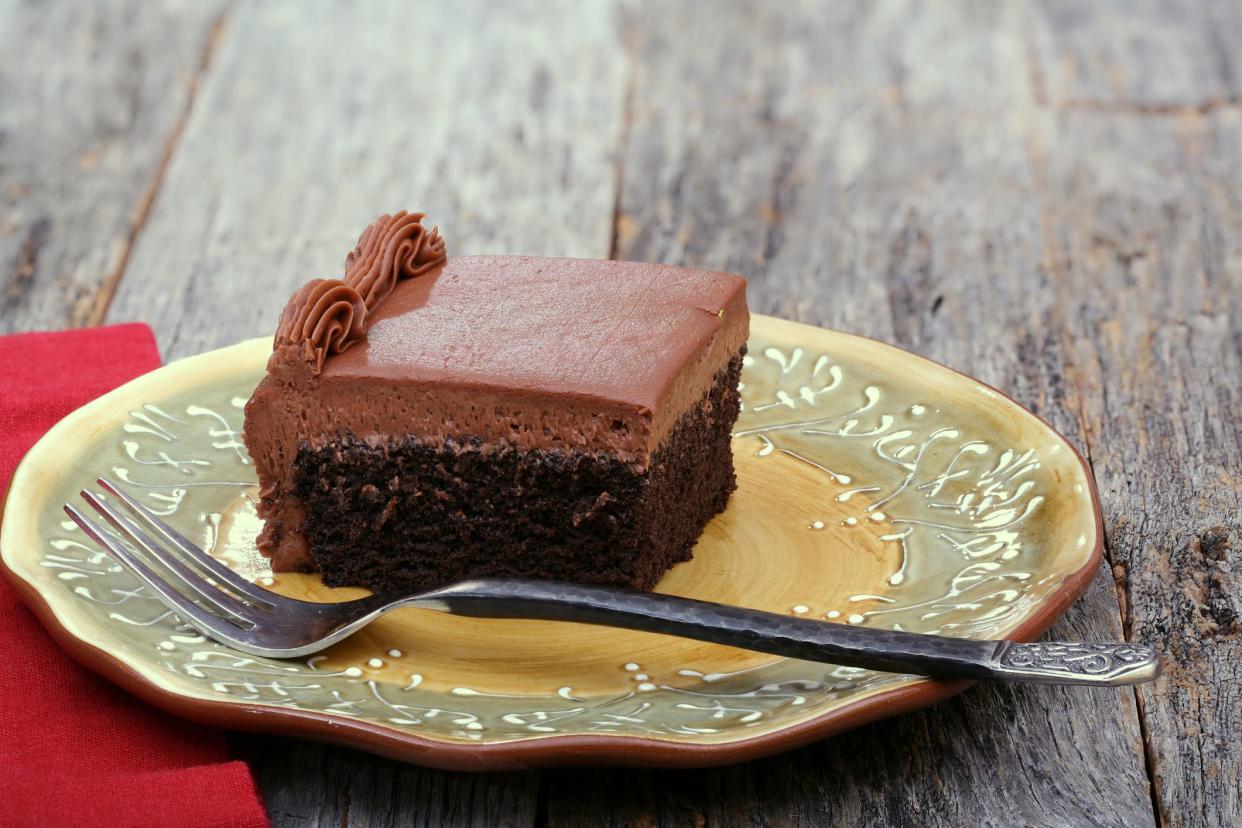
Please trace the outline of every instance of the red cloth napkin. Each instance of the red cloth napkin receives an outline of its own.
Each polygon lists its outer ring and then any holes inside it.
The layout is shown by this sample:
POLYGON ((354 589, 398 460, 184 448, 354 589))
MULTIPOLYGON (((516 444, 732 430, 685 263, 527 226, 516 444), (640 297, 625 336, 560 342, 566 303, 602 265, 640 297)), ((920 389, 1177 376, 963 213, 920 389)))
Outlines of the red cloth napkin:
MULTIPOLYGON (((52 641, 7 582, 0 578, 0 826, 60 826, 161 826, 266 826, 268 822, 246 764, 231 760, 221 732, 174 718, 148 706, 70 660, 52 641)), ((154 335, 146 325, 131 324, 104 328, 0 337, 0 484, 5 490, 18 460, 54 423, 74 409, 134 377, 160 366, 154 335)))

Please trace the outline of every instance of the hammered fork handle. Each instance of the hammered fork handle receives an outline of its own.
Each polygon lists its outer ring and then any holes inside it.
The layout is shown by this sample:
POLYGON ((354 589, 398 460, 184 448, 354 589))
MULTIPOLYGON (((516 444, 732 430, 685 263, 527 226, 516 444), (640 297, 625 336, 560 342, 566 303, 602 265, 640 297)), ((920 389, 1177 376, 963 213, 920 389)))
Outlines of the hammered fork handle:
POLYGON ((654 593, 639 593, 602 587, 531 580, 484 580, 463 582, 410 599, 395 601, 392 605, 416 605, 474 617, 537 619, 578 622, 673 635, 790 657, 854 667, 942 678, 1080 685, 1126 685, 1151 680, 1159 674, 1160 658, 1150 647, 1128 643, 1017 643, 1006 641, 962 639, 820 621, 654 593))

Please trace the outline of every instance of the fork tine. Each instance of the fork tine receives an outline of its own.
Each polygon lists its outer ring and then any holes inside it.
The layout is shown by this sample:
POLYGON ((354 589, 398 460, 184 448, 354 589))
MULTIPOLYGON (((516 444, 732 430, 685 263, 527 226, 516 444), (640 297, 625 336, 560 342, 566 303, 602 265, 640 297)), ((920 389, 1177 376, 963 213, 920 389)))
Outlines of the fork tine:
POLYGON ((228 588, 260 605, 267 607, 275 606, 273 593, 256 586, 238 575, 178 532, 151 512, 147 508, 106 478, 98 478, 97 483, 116 498, 132 513, 154 529, 166 540, 208 573, 213 578, 225 584, 228 588))
POLYGON ((240 621, 242 626, 254 626, 254 620, 247 615, 247 610, 254 612, 253 608, 205 580, 203 576, 189 568, 167 550, 160 546, 131 521, 104 502, 94 492, 82 491, 81 496, 110 523, 145 551, 149 557, 173 572, 191 591, 212 608, 240 621))
POLYGON ((72 520, 90 537, 105 548, 116 560, 128 569, 155 593, 158 598, 173 612, 205 635, 232 645, 245 644, 239 637, 242 630, 223 618, 211 614, 194 604, 178 592, 140 560, 69 503, 63 508, 72 520))

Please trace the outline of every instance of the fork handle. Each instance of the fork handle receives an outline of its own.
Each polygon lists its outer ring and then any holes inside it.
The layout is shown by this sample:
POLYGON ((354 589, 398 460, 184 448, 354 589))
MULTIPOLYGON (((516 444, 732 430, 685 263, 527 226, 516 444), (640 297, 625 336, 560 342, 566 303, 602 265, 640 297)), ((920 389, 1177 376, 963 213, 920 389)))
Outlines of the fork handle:
POLYGON ((482 579, 462 582, 388 605, 432 608, 471 617, 568 621, 666 634, 794 658, 860 668, 940 678, 1083 685, 1128 685, 1155 679, 1161 669, 1158 655, 1149 647, 1127 643, 1024 643, 970 640, 826 622, 656 593, 640 593, 622 589, 535 580, 482 579))

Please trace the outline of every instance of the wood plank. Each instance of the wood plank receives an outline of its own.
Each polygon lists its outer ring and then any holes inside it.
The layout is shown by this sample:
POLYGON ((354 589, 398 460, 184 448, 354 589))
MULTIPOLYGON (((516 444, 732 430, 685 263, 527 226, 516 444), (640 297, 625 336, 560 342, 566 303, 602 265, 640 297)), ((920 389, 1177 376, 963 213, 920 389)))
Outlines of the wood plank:
MULTIPOLYGON (((634 20, 637 68, 621 208, 620 255, 736 270, 749 277, 752 309, 894 340, 1007 389, 1081 445, 1079 399, 1062 372, 1074 345, 1060 298, 1051 290, 1025 130, 1036 109, 1018 11, 984 3, 954 7, 887 4, 714 4, 710 10, 652 5, 634 20), (669 50, 686 30, 698 32, 696 50, 669 50)), ((607 824, 1086 824, 1142 825, 1154 822, 1135 700, 1131 692, 981 686, 938 708, 865 728, 784 756, 734 768, 685 774, 546 772, 549 824, 573 825, 599 814, 607 824)), ((1106 567, 1079 603, 1051 630, 1050 637, 1114 639, 1123 635, 1116 592, 1106 567)))
POLYGON ((0 332, 79 326, 99 320, 103 305, 128 255, 134 229, 141 220, 162 169, 163 158, 182 117, 210 40, 220 2, 170 2, 156 6, 136 0, 83 4, 67 2, 32 3, 4 0, 0 1, 0 332))
POLYGON ((1139 0, 1123 3, 1083 3, 1072 0, 1044 0, 1025 9, 1027 34, 1038 59, 1035 65, 1037 94, 1045 102, 1063 108, 1127 110, 1149 114, 1169 114, 1185 108, 1204 110, 1242 102, 1242 55, 1238 46, 1242 31, 1242 6, 1230 0, 1191 3, 1186 0, 1139 0))
POLYGON ((527 1, 497 11, 482 1, 439 5, 434 16, 411 12, 405 2, 380 3, 361 14, 345 3, 243 4, 230 16, 216 58, 149 220, 107 318, 148 320, 156 327, 165 355, 174 358, 271 332, 286 298, 309 278, 338 276, 360 230, 382 211, 421 209, 444 231, 451 255, 498 252, 606 257, 612 224, 614 151, 622 109, 622 63, 611 5, 527 1), (342 56, 343 43, 359 51, 342 56))
POLYGON ((290 740, 254 735, 239 735, 235 738, 249 759, 272 822, 277 826, 392 826, 402 828, 440 828, 444 826, 518 826, 535 824, 537 799, 532 794, 538 786, 538 772, 494 774, 434 772, 398 762, 382 760, 348 749, 304 745, 290 740))
POLYGON ((1031 140, 1045 220, 1046 258, 1061 287, 1075 338, 1073 383, 1080 387, 1085 435, 1104 501, 1115 578, 1124 597, 1125 623, 1133 638, 1161 643, 1170 655, 1164 678, 1138 691, 1160 822, 1169 825, 1242 824, 1242 759, 1235 747, 1242 720, 1239 616, 1242 612, 1242 579, 1236 570, 1242 531, 1242 441, 1238 427, 1242 406, 1236 378, 1242 375, 1242 122, 1237 42, 1242 41, 1242 8, 1235 3, 1128 5, 1123 16, 1083 6, 1070 26, 1060 14, 1042 14, 1033 23, 1043 45, 1035 58, 1045 66, 1059 63, 1091 42, 1104 43, 1122 27, 1131 34, 1103 60, 1077 68, 1075 82, 1085 91, 1117 86, 1121 96, 1108 106, 1062 106, 1038 121, 1031 140))
MULTIPOLYGON (((499 10, 483 1, 439 5, 431 16, 397 1, 368 4, 365 15, 348 3, 243 3, 228 18, 213 62, 148 222, 139 237, 108 319, 144 319, 154 326, 166 358, 174 358, 270 332, 291 291, 311 278, 338 275, 359 231, 381 211, 424 209, 441 228, 453 254, 503 251, 599 257, 608 255, 614 200, 613 152, 623 108, 623 64, 611 6, 564 0, 516 3, 499 10)), ((339 748, 264 737, 245 737, 261 788, 276 825, 522 825, 535 821, 538 773, 463 775, 431 771, 339 748)))
POLYGON ((1051 260, 1073 313, 1075 377, 1084 406, 1086 439, 1104 500, 1114 574, 1127 603, 1126 624, 1135 639, 1158 643, 1169 655, 1164 677, 1139 690, 1162 824, 1225 825, 1242 823, 1242 758, 1235 747, 1242 728, 1242 643, 1239 639, 1242 583, 1236 564, 1242 543, 1242 437, 1242 398, 1236 379, 1242 375, 1242 112, 1231 108, 1203 116, 1192 111, 1179 118, 1076 112, 1062 113, 1044 123, 1039 139, 1051 260))

